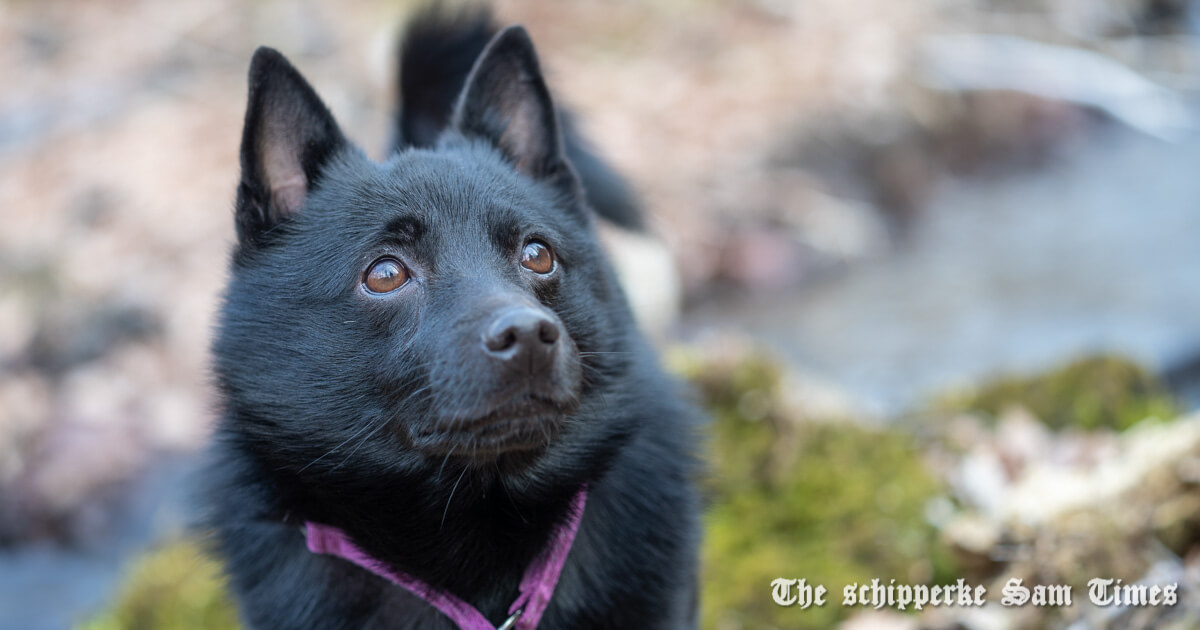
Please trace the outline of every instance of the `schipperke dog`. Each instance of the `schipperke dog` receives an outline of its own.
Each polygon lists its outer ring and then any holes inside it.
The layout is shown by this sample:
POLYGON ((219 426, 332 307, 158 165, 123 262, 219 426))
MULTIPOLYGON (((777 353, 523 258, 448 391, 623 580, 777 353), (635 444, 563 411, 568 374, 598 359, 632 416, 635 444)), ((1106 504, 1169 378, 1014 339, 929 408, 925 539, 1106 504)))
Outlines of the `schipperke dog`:
POLYGON ((222 413, 208 476, 208 517, 246 626, 256 629, 422 628, 671 629, 695 627, 699 505, 693 451, 701 418, 661 370, 635 324, 621 288, 595 236, 598 203, 607 220, 632 224, 639 220, 620 181, 562 125, 525 29, 496 29, 484 10, 426 11, 409 26, 400 62, 403 94, 395 151, 380 164, 349 142, 313 89, 279 52, 262 47, 251 62, 236 208, 236 244, 213 349, 222 413))

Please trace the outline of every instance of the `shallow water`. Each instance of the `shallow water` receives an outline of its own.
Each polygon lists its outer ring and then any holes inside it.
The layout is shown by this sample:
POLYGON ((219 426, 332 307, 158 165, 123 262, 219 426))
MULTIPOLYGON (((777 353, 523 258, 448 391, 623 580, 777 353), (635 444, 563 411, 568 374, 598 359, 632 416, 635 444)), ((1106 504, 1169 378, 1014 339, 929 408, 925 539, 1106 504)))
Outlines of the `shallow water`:
POLYGON ((907 239, 893 251, 791 294, 753 297, 706 306, 684 316, 686 330, 733 324, 764 342, 799 367, 835 384, 876 414, 893 415, 936 391, 978 381, 996 373, 1040 369, 1086 352, 1108 350, 1122 353, 1162 371, 1200 354, 1200 136, 1173 145, 1112 128, 1070 150, 1063 159, 1036 172, 1017 176, 956 180, 943 184, 907 239))
POLYGON ((196 492, 193 484, 200 461, 199 456, 185 456, 157 463, 128 490, 124 509, 115 512, 114 522, 104 524, 92 539, 84 541, 77 547, 66 548, 52 544, 34 544, 0 550, 0 630, 63 630, 91 618, 106 608, 116 595, 126 571, 136 554, 159 540, 179 535, 189 527, 196 515, 190 506, 196 492))

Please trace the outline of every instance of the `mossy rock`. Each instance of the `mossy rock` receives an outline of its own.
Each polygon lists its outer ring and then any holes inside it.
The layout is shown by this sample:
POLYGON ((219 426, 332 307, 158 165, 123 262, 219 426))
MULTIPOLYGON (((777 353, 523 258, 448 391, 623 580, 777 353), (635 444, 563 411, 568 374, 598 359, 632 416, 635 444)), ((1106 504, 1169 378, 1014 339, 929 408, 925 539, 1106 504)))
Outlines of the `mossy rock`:
POLYGON ((747 358, 733 364, 707 369, 694 365, 684 371, 700 388, 716 422, 709 451, 713 468, 708 484, 711 504, 706 516, 706 541, 703 553, 703 626, 709 630, 831 627, 852 611, 840 605, 844 585, 878 578, 907 583, 952 581, 954 571, 949 554, 924 516, 928 502, 942 491, 925 466, 910 437, 894 430, 872 429, 849 423, 798 423, 774 405, 782 375, 777 365, 763 358, 747 358), (806 578, 810 584, 826 585, 828 603, 822 608, 781 608, 772 602, 770 584, 774 578, 806 578))
POLYGON ((235 630, 241 626, 235 609, 225 587, 219 563, 204 554, 195 542, 185 540, 168 544, 146 554, 133 565, 118 597, 110 609, 96 617, 77 626, 75 630, 235 630))
POLYGON ((994 419, 1007 408, 1019 406, 1027 410, 1049 427, 1056 430, 1075 428, 1084 430, 1107 429, 1121 431, 1148 418, 1172 418, 1178 415, 1177 405, 1164 384, 1139 365, 1121 357, 1102 355, 1081 359, 1041 374, 1000 378, 975 391, 946 398, 937 405, 944 410, 975 412, 994 419))

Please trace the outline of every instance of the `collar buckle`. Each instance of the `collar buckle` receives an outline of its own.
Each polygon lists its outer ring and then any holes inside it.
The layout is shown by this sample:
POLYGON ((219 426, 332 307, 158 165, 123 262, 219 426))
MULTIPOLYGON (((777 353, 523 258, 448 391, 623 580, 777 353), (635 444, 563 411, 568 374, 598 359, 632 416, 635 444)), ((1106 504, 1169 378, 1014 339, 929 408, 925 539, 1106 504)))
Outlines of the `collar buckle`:
POLYGON ((512 630, 515 626, 516 623, 522 615, 524 611, 523 609, 518 609, 503 622, 496 630, 512 630))

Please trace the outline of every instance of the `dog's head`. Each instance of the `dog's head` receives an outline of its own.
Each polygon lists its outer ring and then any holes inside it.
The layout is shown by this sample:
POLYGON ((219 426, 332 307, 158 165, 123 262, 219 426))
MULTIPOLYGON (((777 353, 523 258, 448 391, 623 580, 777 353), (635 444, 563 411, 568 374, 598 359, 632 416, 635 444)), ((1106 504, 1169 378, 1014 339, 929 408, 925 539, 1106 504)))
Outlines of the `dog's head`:
POLYGON ((348 142, 314 90, 278 52, 260 48, 252 62, 236 213, 238 242, 214 352, 218 379, 234 430, 278 466, 312 474, 340 474, 367 466, 382 472, 428 470, 452 459, 479 468, 527 468, 556 448, 571 451, 602 429, 576 419, 622 369, 624 337, 632 327, 624 300, 597 242, 578 179, 565 156, 559 123, 528 36, 519 26, 500 31, 479 57, 464 86, 448 126, 433 149, 408 149, 379 164, 348 142))

